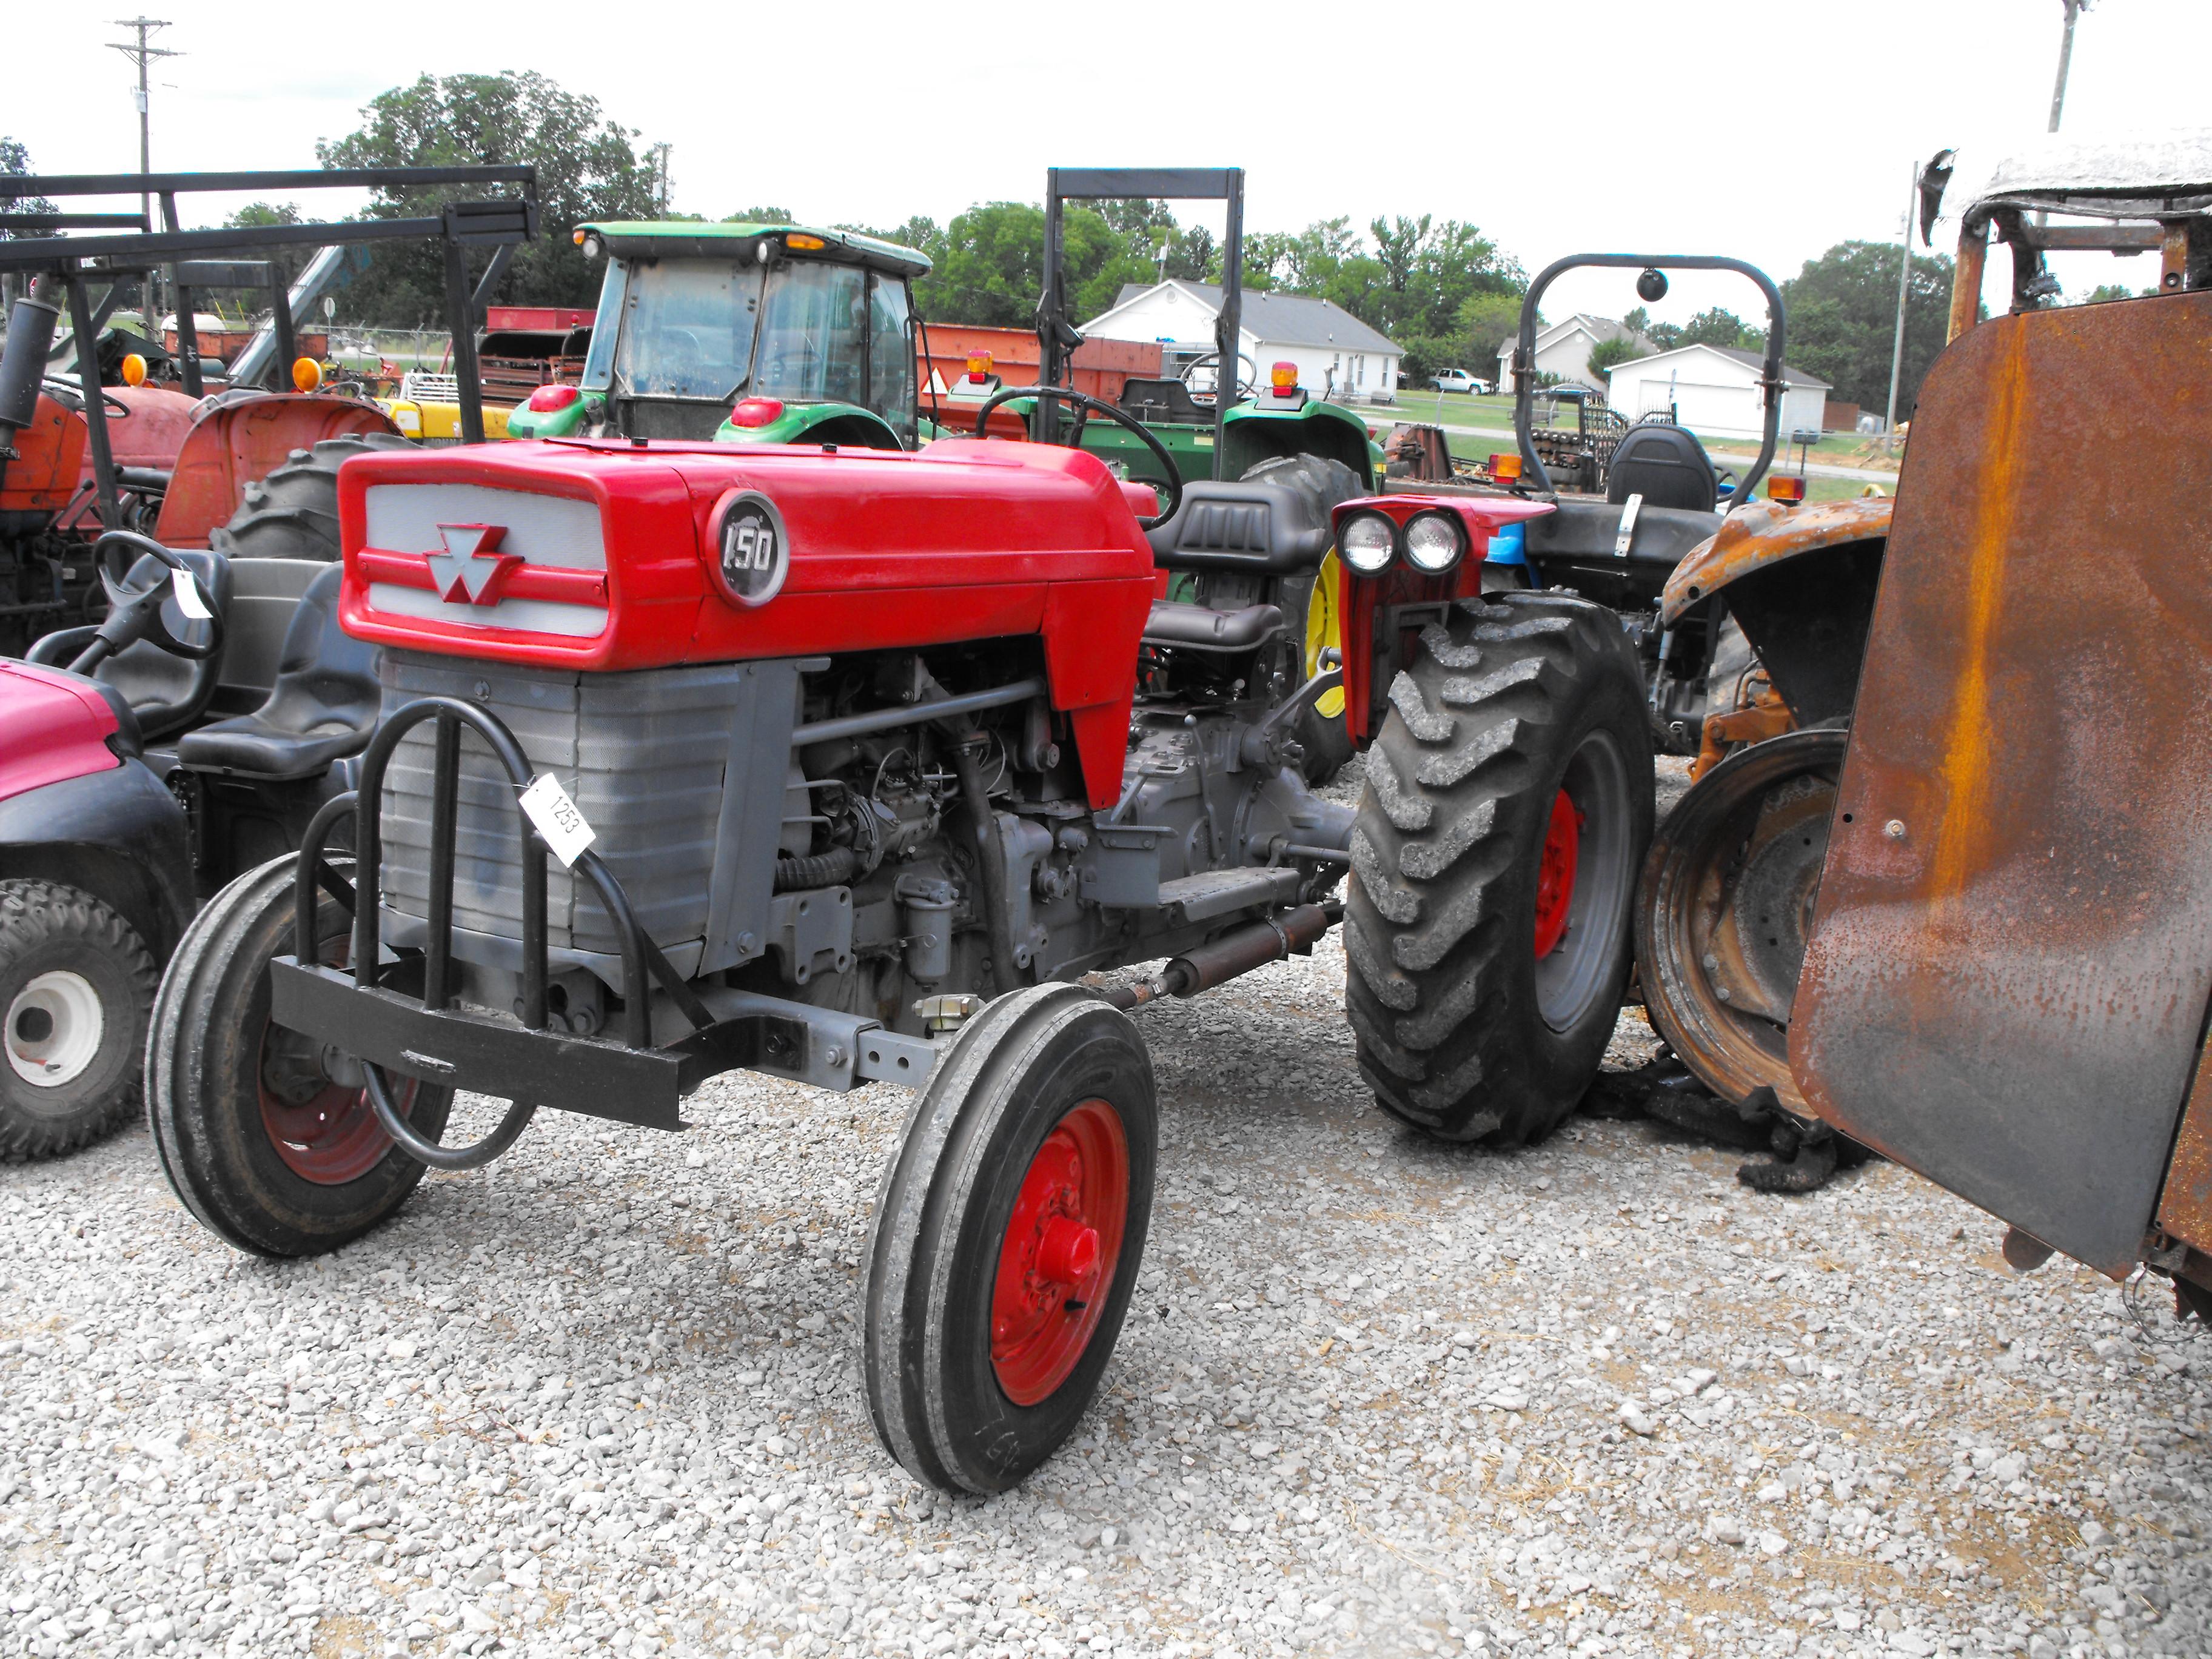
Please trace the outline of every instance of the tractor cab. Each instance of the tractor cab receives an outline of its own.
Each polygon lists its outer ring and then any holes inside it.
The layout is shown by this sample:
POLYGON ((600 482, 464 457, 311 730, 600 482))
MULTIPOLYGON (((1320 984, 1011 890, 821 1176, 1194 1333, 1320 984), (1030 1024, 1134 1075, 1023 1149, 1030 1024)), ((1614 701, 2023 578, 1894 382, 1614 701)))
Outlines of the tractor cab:
POLYGON ((931 268, 921 253, 857 234, 787 225, 617 222, 584 225, 574 234, 589 256, 607 258, 605 279, 580 384, 541 386, 509 420, 511 437, 589 435, 763 443, 801 442, 883 449, 911 448, 917 434, 911 280, 931 268))

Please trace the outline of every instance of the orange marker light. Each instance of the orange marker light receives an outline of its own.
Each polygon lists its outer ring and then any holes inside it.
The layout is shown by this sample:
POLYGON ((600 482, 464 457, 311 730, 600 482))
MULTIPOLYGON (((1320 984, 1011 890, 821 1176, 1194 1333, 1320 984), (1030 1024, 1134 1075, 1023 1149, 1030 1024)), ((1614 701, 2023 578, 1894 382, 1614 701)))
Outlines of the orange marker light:
POLYGON ((1298 382, 1297 368, 1294 362, 1277 361, 1271 367, 1271 383, 1276 395, 1285 395, 1297 390, 1298 382))
POLYGON ((1768 493, 1771 500, 1786 504, 1800 503, 1804 498, 1806 486, 1804 477, 1787 475, 1774 475, 1768 480, 1768 493))
POLYGON ((295 389, 301 392, 311 392, 318 389, 323 382, 323 373, 319 363, 311 357, 302 356, 294 362, 291 370, 291 378, 295 389))
POLYGON ((1503 481, 1518 480, 1522 475, 1522 459, 1517 453, 1495 453, 1489 457, 1489 470, 1492 477, 1503 481))
POLYGON ((992 373, 994 356, 989 351, 969 353, 967 357, 967 380, 978 385, 987 383, 992 373))
POLYGON ((121 377, 126 385, 135 387, 143 384, 147 377, 148 365, 143 355, 131 352, 123 358, 120 366, 121 377))
POLYGON ((821 237, 803 234, 793 233, 785 238, 787 247, 793 250, 817 251, 823 249, 826 244, 821 237))
POLYGON ((574 230, 572 234, 572 241, 576 245, 580 246, 586 240, 586 232, 580 228, 574 230))

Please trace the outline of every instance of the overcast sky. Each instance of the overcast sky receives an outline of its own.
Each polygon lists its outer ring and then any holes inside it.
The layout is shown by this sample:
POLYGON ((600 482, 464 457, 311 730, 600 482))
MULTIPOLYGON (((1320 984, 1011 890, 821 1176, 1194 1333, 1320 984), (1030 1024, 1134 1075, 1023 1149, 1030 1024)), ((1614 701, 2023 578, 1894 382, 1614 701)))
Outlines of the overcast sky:
MULTIPOLYGON (((675 206, 713 216, 763 202, 818 220, 893 224, 918 211, 944 220, 977 199, 1038 199, 1047 165, 1243 165, 1250 229, 1294 229, 1324 216, 1425 213, 1473 221, 1532 270, 1574 250, 1729 252, 1784 278, 1836 240, 1897 236, 1912 165, 1944 145, 2008 143, 2044 131, 2061 33, 2062 0, 1864 0, 1818 6, 1767 0, 1585 0, 1552 7, 1474 0, 1413 8, 1333 4, 920 5, 606 3, 317 8, 251 0, 161 0, 159 44, 185 53, 155 65, 153 164, 159 169, 313 167, 314 142, 352 131, 367 100, 421 73, 538 70, 672 150, 675 206)), ((15 6, 0 133, 24 141, 40 172, 121 170, 138 161, 131 65, 104 43, 127 38, 100 5, 15 6)), ((2079 26, 2063 125, 2081 136, 2211 120, 2212 0, 2096 0, 2079 26)), ((1635 302, 1627 272, 1565 279, 1545 308, 1620 313, 1635 302)), ((1679 319, 1715 301, 1751 315, 1755 296, 1737 278, 1683 277, 1657 314, 1679 319)), ((2107 280, 2154 281, 2153 262, 2078 255, 2059 268, 2070 292, 2107 280)))

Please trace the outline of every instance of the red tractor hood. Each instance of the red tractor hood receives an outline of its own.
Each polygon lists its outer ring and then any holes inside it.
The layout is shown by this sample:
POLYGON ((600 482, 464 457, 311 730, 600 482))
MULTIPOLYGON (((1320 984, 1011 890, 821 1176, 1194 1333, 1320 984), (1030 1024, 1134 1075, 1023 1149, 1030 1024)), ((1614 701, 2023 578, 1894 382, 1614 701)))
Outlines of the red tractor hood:
POLYGON ((1155 586, 1152 556, 1122 489, 1095 455, 1052 446, 945 439, 914 455, 882 451, 557 441, 419 453, 375 453, 344 463, 337 488, 346 568, 341 615, 347 632, 382 645, 487 660, 603 672, 945 644, 1024 635, 1042 635, 1054 706, 1072 712, 1094 792, 1116 787, 1140 636, 1155 586))
POLYGON ((342 617, 348 633, 386 645, 495 660, 614 671, 771 656, 929 644, 1038 631, 1049 590, 1073 584, 1152 585, 1152 554, 1119 486, 1095 456, 1055 447, 945 440, 914 455, 878 451, 549 441, 467 449, 368 454, 344 465, 338 489, 346 571, 342 617), (765 603, 738 604, 717 579, 716 509, 734 490, 765 497, 781 520, 788 569, 765 603))

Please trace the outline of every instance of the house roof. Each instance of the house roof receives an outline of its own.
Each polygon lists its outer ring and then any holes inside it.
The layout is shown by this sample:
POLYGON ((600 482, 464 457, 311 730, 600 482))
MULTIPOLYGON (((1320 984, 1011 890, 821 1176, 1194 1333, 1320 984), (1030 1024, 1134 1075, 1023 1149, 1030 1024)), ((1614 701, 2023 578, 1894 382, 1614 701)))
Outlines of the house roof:
MULTIPOLYGON (((1401 355, 1401 347, 1349 313, 1326 300, 1264 290, 1247 290, 1242 295, 1241 326, 1261 342, 1401 355)), ((1223 301, 1221 287, 1172 278, 1162 284, 1125 283, 1111 308, 1079 329, 1086 334, 1136 301, 1165 287, 1177 289, 1217 314, 1223 301)))
MULTIPOLYGON (((1764 365, 1763 353, 1695 343, 1668 351, 1654 353, 1614 365, 1613 372, 1697 351, 1710 352, 1757 371, 1764 365)), ((1782 372, 1785 385, 1832 390, 1832 385, 1785 363, 1782 372)))
MULTIPOLYGON (((1535 347, 1539 352, 1577 325, 1591 336, 1595 343, 1618 338, 1626 338, 1650 354, 1657 350, 1656 343, 1646 335, 1633 330, 1620 321, 1588 313, 1573 313, 1559 321, 1539 329, 1535 337, 1535 347)), ((1501 347, 1500 356, 1510 356, 1516 343, 1509 337, 1501 347)))

